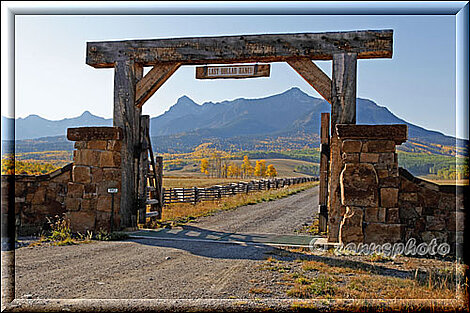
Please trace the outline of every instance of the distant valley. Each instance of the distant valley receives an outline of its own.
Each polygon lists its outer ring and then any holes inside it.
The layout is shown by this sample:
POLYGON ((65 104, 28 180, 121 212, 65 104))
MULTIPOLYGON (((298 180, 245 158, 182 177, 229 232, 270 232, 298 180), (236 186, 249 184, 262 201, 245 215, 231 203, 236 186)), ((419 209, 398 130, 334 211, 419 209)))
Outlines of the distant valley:
MULTIPOLYGON (((230 151, 253 150, 269 150, 273 151, 287 149, 317 148, 319 143, 320 113, 330 111, 329 104, 322 99, 309 96, 296 87, 280 94, 258 99, 247 99, 243 98, 216 103, 208 102, 199 105, 186 96, 181 97, 170 109, 160 116, 151 118, 150 127, 153 146, 157 153, 188 153, 203 142, 211 142, 217 149, 230 151)), ((74 145, 65 138, 66 129, 70 127, 93 126, 112 126, 112 120, 96 116, 87 111, 79 117, 53 121, 34 115, 15 120, 16 153, 21 153, 37 151, 71 151, 74 145)), ((380 106, 370 100, 358 98, 357 103, 357 124, 408 124, 409 140, 399 149, 410 152, 421 152, 445 155, 467 155, 466 147, 469 141, 458 139, 408 123, 394 115, 385 107, 380 106), (456 143, 462 148, 456 148, 456 143)), ((3 139, 8 138, 13 119, 2 117, 2 129, 3 139)))

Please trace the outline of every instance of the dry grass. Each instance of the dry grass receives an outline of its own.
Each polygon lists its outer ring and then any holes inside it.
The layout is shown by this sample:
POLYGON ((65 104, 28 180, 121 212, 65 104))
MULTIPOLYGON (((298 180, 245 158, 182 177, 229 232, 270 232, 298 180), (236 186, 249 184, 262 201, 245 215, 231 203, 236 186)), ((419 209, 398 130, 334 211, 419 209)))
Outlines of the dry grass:
POLYGON ((426 175, 428 176, 418 176, 418 178, 425 180, 441 185, 469 185, 469 179, 460 179, 456 180, 448 179, 442 179, 435 177, 437 176, 430 175, 426 175))
POLYGON ((269 290, 265 288, 252 287, 254 288, 250 288, 249 293, 258 294, 270 294, 273 293, 269 290))
POLYGON ((388 277, 384 276, 363 274, 364 275, 356 275, 349 278, 346 283, 338 288, 336 295, 340 298, 369 299, 451 299, 456 297, 455 290, 454 290, 429 286, 422 286, 416 280, 393 277, 388 277))
POLYGON ((233 209, 241 206, 259 203, 279 199, 299 192, 318 185, 318 182, 308 182, 305 183, 274 190, 254 192, 247 194, 240 194, 222 199, 217 201, 205 201, 198 203, 195 205, 187 203, 175 203, 164 207, 162 214, 162 222, 171 221, 186 221, 197 217, 209 215, 219 211, 233 209))
MULTIPOLYGON (((350 259, 352 257, 335 257, 331 256, 321 257, 315 256, 313 261, 308 254, 298 251, 293 254, 297 259, 281 257, 271 253, 260 269, 279 273, 280 282, 276 283, 290 297, 300 299, 322 299, 329 301, 334 299, 381 300, 400 300, 427 301, 424 305, 432 303, 428 301, 452 301, 466 298, 464 282, 459 292, 456 287, 456 282, 448 272, 453 270, 447 266, 451 262, 434 260, 431 264, 441 263, 440 271, 429 268, 429 273, 423 277, 408 275, 403 276, 404 270, 393 270, 397 265, 393 265, 395 261, 383 260, 388 263, 376 264, 376 258, 369 259, 365 257, 350 259), (299 253, 303 255, 299 259, 299 253), (445 276, 441 272, 449 274, 445 276)), ((422 264, 415 264, 417 269, 421 269, 426 260, 416 259, 422 264)), ((460 301, 456 306, 461 306, 460 301)))

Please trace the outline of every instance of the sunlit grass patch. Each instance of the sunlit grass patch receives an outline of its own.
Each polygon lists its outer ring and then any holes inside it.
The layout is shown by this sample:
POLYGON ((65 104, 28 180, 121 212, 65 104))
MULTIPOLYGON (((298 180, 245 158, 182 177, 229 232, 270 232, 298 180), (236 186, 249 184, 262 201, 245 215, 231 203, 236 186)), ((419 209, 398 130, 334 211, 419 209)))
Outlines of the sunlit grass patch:
POLYGON ((273 293, 269 290, 265 288, 261 287, 262 288, 258 287, 252 287, 254 288, 250 288, 249 293, 258 294, 270 294, 273 293))

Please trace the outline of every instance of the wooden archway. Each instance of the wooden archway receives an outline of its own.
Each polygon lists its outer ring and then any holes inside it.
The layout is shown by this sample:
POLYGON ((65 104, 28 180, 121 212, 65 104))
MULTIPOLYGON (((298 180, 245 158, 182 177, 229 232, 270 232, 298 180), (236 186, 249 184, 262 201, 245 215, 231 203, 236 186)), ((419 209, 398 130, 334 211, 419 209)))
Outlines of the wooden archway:
MULTIPOLYGON (((393 30, 369 30, 365 31, 251 35, 166 39, 87 42, 86 64, 96 68, 115 68, 113 125, 123 128, 124 138, 121 154, 122 158, 121 227, 131 227, 135 225, 138 173, 136 166, 139 142, 141 107, 181 65, 250 63, 261 62, 286 62, 296 71, 331 104, 331 125, 333 130, 336 124, 354 124, 356 120, 356 77, 357 59, 392 58, 393 30), (316 60, 333 60, 332 80, 311 61, 316 60), (143 77, 143 69, 146 65, 154 67, 143 77)), ((330 218, 335 219, 339 214, 338 187, 339 169, 335 165, 339 163, 339 155, 336 138, 331 136, 329 202, 330 218)), ((334 240, 338 232, 334 219, 329 230, 329 239, 334 240)))

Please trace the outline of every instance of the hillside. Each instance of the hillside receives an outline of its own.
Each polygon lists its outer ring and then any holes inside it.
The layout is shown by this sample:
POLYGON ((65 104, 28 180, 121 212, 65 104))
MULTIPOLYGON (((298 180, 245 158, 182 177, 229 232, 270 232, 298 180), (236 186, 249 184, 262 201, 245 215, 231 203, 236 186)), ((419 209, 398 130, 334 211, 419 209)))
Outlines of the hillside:
MULTIPOLYGON (((243 98, 216 103, 208 102, 199 105, 186 96, 181 97, 165 114, 150 119, 150 128, 154 149, 159 153, 180 153, 189 152, 202 143, 210 142, 218 149, 231 151, 250 150, 275 150, 313 148, 318 147, 320 113, 330 111, 330 105, 322 99, 309 96, 296 87, 279 94, 257 99, 247 99, 243 98)), ((409 140, 399 148, 403 151, 449 155, 466 155, 468 140, 460 140, 435 131, 431 131, 405 121, 391 113, 386 107, 380 106, 371 100, 358 98, 357 103, 357 124, 408 124, 409 140), (455 147, 458 142, 459 148, 455 147)), ((112 126, 112 120, 95 116, 87 111, 79 117, 53 121, 34 115, 16 120, 16 152, 46 151, 51 150, 71 150, 72 146, 64 137, 67 127, 92 126, 112 126)), ((2 117, 2 133, 7 134, 6 125, 11 124, 13 120, 2 117)))

